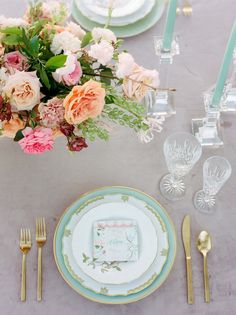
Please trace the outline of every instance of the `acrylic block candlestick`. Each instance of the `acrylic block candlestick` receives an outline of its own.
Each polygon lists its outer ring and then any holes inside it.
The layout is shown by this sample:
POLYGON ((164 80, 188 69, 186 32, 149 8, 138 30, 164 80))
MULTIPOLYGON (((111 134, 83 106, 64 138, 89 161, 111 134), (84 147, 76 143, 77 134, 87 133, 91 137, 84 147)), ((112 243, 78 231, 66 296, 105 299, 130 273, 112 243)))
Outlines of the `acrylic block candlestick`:
MULTIPOLYGON (((176 113, 174 103, 174 95, 173 90, 169 89, 164 90, 150 90, 147 94, 144 100, 145 105, 147 109, 148 116, 154 117, 159 116, 170 116, 176 113)), ((156 55, 159 57, 159 63, 158 70, 159 72, 161 85, 164 87, 169 87, 169 76, 171 65, 172 65, 174 56, 179 55, 179 45, 177 36, 174 39, 170 50, 163 50, 163 37, 154 36, 154 46, 156 55)))

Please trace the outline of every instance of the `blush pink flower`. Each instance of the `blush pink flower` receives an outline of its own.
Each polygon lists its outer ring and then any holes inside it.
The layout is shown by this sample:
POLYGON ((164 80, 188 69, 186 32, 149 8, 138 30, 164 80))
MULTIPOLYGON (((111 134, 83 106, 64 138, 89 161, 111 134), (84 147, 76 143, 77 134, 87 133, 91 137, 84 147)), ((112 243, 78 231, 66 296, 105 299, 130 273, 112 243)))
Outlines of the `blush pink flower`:
POLYGON ((88 52, 89 56, 95 59, 100 63, 105 66, 106 65, 110 62, 112 58, 114 53, 114 49, 112 45, 108 42, 102 39, 100 43, 96 43, 90 47, 90 49, 88 52))
POLYGON ((43 125, 48 128, 55 128, 59 126, 63 121, 64 119, 64 115, 65 111, 63 105, 63 99, 60 99, 56 97, 53 98, 47 101, 47 103, 40 103, 38 109, 40 115, 40 119, 43 125))
POLYGON ((60 68, 56 69, 56 71, 52 73, 52 75, 56 82, 63 83, 68 86, 76 85, 79 82, 82 75, 82 71, 81 66, 75 54, 68 53, 66 61, 64 66, 60 68))
POLYGON ((3 61, 4 65, 10 73, 10 74, 14 74, 16 70, 21 71, 28 70, 29 66, 28 61, 27 63, 27 58, 24 56, 18 51, 12 51, 14 52, 10 52, 4 55, 3 61))
POLYGON ((119 54, 118 59, 117 69, 116 74, 118 78, 123 78, 132 74, 134 69, 136 65, 133 57, 131 54, 124 52, 123 52, 119 54))
POLYGON ((47 128, 39 128, 33 129, 29 127, 28 127, 23 130, 23 132, 24 138, 19 141, 19 144, 24 152, 24 153, 31 154, 40 154, 53 149, 54 140, 53 137, 53 133, 51 129, 47 128))

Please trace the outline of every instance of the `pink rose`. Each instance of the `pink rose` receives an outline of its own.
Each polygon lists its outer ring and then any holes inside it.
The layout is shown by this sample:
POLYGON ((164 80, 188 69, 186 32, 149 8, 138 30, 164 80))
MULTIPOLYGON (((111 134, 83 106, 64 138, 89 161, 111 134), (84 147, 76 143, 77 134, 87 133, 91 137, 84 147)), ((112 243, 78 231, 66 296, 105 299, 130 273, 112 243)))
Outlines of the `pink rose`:
POLYGON ((28 127, 23 130, 23 132, 24 138, 19 141, 19 144, 24 152, 28 154, 40 154, 53 149, 54 140, 53 139, 53 133, 51 129, 47 128, 39 128, 33 129, 29 127, 28 127))
POLYGON ((3 58, 4 65, 8 70, 11 73, 9 74, 14 74, 16 70, 21 71, 27 70, 29 67, 28 63, 27 62, 27 58, 24 56, 18 51, 12 51, 14 52, 10 52, 4 55, 4 60, 3 58))
POLYGON ((53 78, 58 82, 61 83, 61 82, 68 86, 76 85, 79 81, 82 75, 82 71, 81 66, 78 60, 77 59, 77 55, 68 53, 66 61, 64 66, 60 68, 56 69, 56 71, 52 73, 53 78))
POLYGON ((66 121, 70 124, 79 124, 88 119, 89 118, 94 118, 101 114, 105 103, 105 89, 100 85, 102 84, 93 80, 90 80, 81 86, 74 86, 70 93, 66 97, 64 100, 65 113, 65 117, 66 121))

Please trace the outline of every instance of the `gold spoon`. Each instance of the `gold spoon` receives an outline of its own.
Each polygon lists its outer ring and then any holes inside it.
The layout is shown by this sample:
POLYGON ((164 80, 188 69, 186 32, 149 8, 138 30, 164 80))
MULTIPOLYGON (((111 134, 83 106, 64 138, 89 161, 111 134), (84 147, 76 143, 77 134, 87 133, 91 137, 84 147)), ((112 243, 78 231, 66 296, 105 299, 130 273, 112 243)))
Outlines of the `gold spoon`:
POLYGON ((205 295, 205 302, 208 303, 210 302, 210 298, 209 281, 208 273, 207 258, 207 254, 211 249, 211 240, 210 236, 206 231, 202 231, 199 235, 197 241, 197 247, 199 251, 200 252, 202 253, 204 260, 204 277, 205 295))

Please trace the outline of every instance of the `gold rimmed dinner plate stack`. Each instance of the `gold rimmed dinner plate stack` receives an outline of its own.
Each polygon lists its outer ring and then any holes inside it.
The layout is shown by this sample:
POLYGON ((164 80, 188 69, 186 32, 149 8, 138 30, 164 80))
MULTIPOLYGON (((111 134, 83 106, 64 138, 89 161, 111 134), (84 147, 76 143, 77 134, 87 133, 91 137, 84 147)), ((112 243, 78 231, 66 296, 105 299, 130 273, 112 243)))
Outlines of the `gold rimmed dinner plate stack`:
POLYGON ((172 267, 175 258, 176 244, 175 234, 173 225, 165 210, 155 200, 143 193, 133 189, 124 187, 107 187, 94 191, 82 196, 73 204, 68 208, 59 221, 55 234, 54 241, 54 251, 56 263, 61 274, 68 284, 79 293, 89 299, 102 303, 116 304, 123 303, 129 303, 143 298, 151 293, 155 290, 164 282, 172 267), (138 241, 139 252, 138 259, 134 261, 129 261, 117 262, 97 261, 93 255, 93 230, 94 222, 103 221, 105 220, 113 220, 115 222, 123 220, 131 220, 137 224, 139 243, 138 241))

